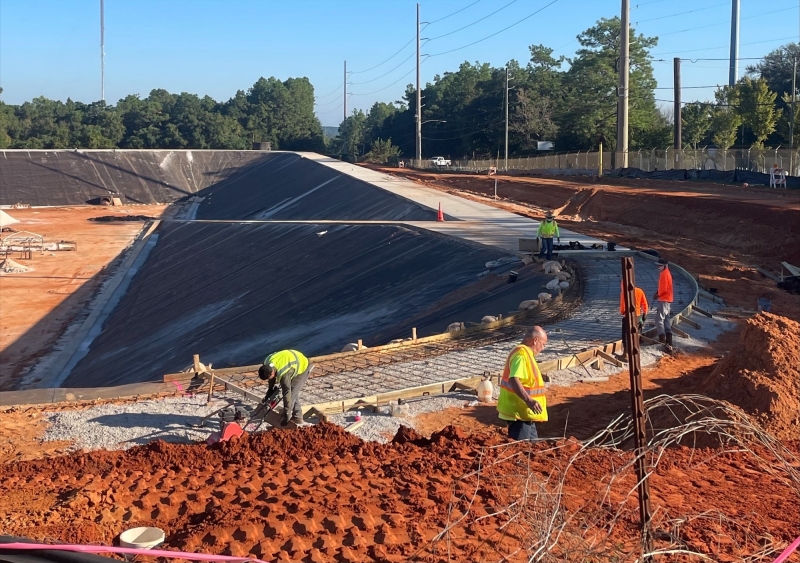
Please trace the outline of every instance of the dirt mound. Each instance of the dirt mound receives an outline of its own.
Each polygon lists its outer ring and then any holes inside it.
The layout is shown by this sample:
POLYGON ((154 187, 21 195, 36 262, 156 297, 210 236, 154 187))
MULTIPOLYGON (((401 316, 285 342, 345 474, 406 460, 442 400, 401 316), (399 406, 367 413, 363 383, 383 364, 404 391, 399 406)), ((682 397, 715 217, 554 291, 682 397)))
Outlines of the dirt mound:
POLYGON ((800 440, 800 324, 789 319, 768 313, 761 313, 748 320, 737 347, 726 357, 721 360, 705 382, 700 387, 699 391, 712 397, 722 399, 740 407, 746 412, 754 416, 766 430, 782 440, 800 440))
MULTIPOLYGON (((467 435, 450 426, 426 439, 403 429, 391 444, 364 443, 337 426, 324 424, 306 429, 273 431, 214 446, 158 443, 119 452, 100 452, 0 465, 0 528, 6 533, 33 538, 84 543, 111 543, 122 530, 148 524, 166 530, 166 548, 241 556, 250 555, 266 560, 319 562, 350 561, 528 561, 535 534, 563 535, 540 526, 553 509, 550 498, 563 498, 563 522, 580 522, 570 540, 561 540, 553 553, 574 561, 561 552, 573 550, 572 540, 601 553, 608 547, 591 540, 595 531, 626 556, 582 558, 595 561, 630 560, 636 544, 635 508, 630 501, 635 485, 630 452, 599 449, 573 460, 580 445, 574 442, 505 445, 500 432, 467 435), (528 494, 524 510, 501 510, 520 501, 517 486, 541 488, 549 494, 528 494), (604 478, 621 467, 629 469, 615 481, 604 478), (564 475, 564 490, 559 484, 558 474, 564 475)), ((800 522, 793 508, 797 498, 787 481, 759 471, 747 452, 679 449, 665 452, 653 478, 653 507, 660 520, 704 512, 710 505, 728 515, 748 514, 746 535, 730 520, 711 525, 703 518, 687 519, 677 534, 691 548, 729 560, 761 548, 760 537, 785 545, 800 522)))
POLYGON ((33 270, 33 268, 23 265, 9 258, 5 258, 4 260, 0 261, 0 275, 18 273, 23 273, 28 272, 33 270))

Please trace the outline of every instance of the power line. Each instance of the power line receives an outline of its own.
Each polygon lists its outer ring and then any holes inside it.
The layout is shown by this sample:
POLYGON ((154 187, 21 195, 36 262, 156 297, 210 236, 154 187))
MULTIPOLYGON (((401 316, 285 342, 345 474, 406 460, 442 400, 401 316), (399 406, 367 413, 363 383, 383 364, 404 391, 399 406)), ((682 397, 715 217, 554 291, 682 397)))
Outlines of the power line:
MULTIPOLYGON (((665 36, 683 33, 691 31, 724 25, 729 25, 729 22, 720 22, 697 27, 693 28, 689 28, 682 30, 660 34, 659 33, 659 38, 665 36)), ((740 18, 743 20, 747 19, 751 19, 755 17, 762 17, 766 15, 797 9, 795 6, 790 8, 786 8, 769 12, 766 12, 744 18, 740 18)))
POLYGON ((710 9, 726 5, 729 5, 729 2, 726 2, 688 11, 667 15, 641 20, 636 21, 637 25, 641 23, 658 20, 670 18, 693 13, 710 9))
MULTIPOLYGON (((723 45, 725 46, 712 47, 708 47, 688 50, 668 52, 651 53, 652 56, 657 56, 702 51, 725 49, 729 49, 730 45, 723 45)), ((775 38, 771 39, 745 43, 741 44, 741 46, 745 46, 757 44, 761 44, 776 41, 782 41, 786 40, 797 39, 797 36, 790 36, 792 37, 775 38)))
POLYGON ((410 74, 416 70, 416 64, 407 73, 394 82, 390 84, 385 87, 375 91, 366 93, 353 93, 352 96, 365 96, 374 94, 385 90, 396 84, 405 78, 410 74))
POLYGON ((413 51, 407 58, 402 61, 396 66, 390 70, 383 74, 373 79, 367 81, 361 82, 356 82, 350 84, 354 85, 362 85, 371 83, 376 81, 390 74, 396 70, 405 63, 412 57, 416 54, 413 51))
POLYGON ((359 71, 353 71, 349 74, 359 74, 369 72, 381 66, 389 61, 399 54, 410 44, 416 39, 416 35, 410 40, 402 47, 395 53, 385 60, 377 65, 365 70, 359 71))
POLYGON ((468 5, 463 8, 452 13, 448 15, 438 19, 431 22, 429 22, 429 25, 435 24, 461 12, 473 6, 481 1, 482 0, 476 0, 476 1, 468 5))
POLYGON ((479 23, 501 11, 510 6, 519 0, 510 0, 512 1, 497 10, 467 25, 460 28, 444 34, 431 38, 430 41, 436 40, 456 33, 468 28, 479 23))
POLYGON ((523 22, 537 14, 559 1, 560 0, 553 0, 543 7, 529 15, 506 27, 488 36, 463 46, 431 55, 429 57, 433 57, 451 53, 475 45, 491 38, 523 22))
POLYGON ((337 93, 341 89, 343 85, 339 84, 336 88, 336 89, 331 92, 330 93, 323 96, 315 96, 315 99, 323 99, 337 93))

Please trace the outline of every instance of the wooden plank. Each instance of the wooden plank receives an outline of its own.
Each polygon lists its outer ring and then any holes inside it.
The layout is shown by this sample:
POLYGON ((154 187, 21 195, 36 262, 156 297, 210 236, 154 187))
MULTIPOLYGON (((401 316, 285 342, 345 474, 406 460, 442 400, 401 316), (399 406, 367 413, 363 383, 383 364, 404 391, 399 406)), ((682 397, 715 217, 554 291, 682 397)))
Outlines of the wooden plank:
POLYGON ((673 325, 672 326, 672 332, 683 338, 689 338, 689 334, 685 332, 673 325))
POLYGON ((660 343, 658 341, 647 336, 641 335, 640 336, 640 341, 641 341, 649 345, 655 345, 660 343))
POLYGON ((681 314, 678 318, 672 321, 673 325, 678 323, 683 322, 693 327, 698 330, 701 330, 701 325, 689 318, 681 314))
MULTIPOLYGON (((622 362, 610 354, 609 354, 602 350, 597 350, 597 355, 607 361, 613 365, 617 367, 623 367, 623 362, 622 362)), ((642 338, 640 335, 640 339, 642 338)))
POLYGON ((604 376, 601 376, 597 377, 586 377, 579 380, 580 383, 595 383, 606 382, 610 379, 609 378, 604 376))
POLYGON ((784 261, 780 264, 793 276, 800 276, 800 268, 797 267, 792 265, 785 261, 784 261))
POLYGON ((708 312, 705 310, 701 308, 696 305, 693 306, 693 311, 695 311, 702 315, 703 315, 709 318, 713 318, 713 317, 712 313, 708 312))
POLYGON ((357 421, 344 428, 348 432, 353 432, 362 426, 365 422, 365 421, 362 417, 362 420, 357 421))

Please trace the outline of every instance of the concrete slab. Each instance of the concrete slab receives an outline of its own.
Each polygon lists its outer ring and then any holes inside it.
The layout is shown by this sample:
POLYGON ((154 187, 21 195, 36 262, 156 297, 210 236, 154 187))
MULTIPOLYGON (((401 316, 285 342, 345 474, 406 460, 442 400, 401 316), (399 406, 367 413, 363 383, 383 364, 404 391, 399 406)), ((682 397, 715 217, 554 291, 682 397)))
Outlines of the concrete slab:
MULTIPOLYGON (((540 222, 534 219, 517 215, 501 209, 415 184, 408 180, 344 162, 314 153, 298 153, 306 158, 358 179, 368 182, 389 192, 433 209, 438 209, 440 202, 444 213, 460 220, 458 222, 428 223, 417 225, 446 235, 456 236, 510 251, 518 251, 518 238, 534 238, 540 222)), ((604 241, 565 229, 560 229, 562 242, 577 241, 586 246, 594 244, 604 244, 604 241)))

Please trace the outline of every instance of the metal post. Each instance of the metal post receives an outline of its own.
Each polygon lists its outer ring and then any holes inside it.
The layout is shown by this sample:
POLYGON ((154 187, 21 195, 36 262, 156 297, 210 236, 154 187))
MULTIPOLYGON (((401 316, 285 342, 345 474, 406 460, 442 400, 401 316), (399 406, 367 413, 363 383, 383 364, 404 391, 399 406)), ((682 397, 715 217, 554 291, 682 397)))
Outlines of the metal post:
POLYGON ((101 58, 101 101, 105 101, 104 88, 104 0, 100 0, 100 36, 101 58))
POLYGON ((674 61, 674 148, 678 151, 682 151, 682 124, 681 101, 681 59, 675 56, 674 61))
POLYGON ((621 11, 619 74, 617 120, 617 158, 615 164, 617 168, 628 168, 628 123, 629 109, 628 105, 629 99, 629 35, 630 31, 629 16, 629 0, 622 0, 621 11))
POLYGON ((504 170, 508 172, 508 139, 509 125, 508 121, 509 109, 509 70, 507 65, 506 70, 505 98, 505 139, 504 162, 504 170))
MULTIPOLYGON (((647 462, 645 455, 646 437, 646 426, 642 384, 642 376, 640 352, 640 341, 638 332, 635 305, 635 282, 634 263, 632 257, 621 257, 626 329, 624 338, 629 368, 634 429, 635 453, 635 469, 637 477, 637 488, 639 503, 642 548, 644 553, 652 552, 652 538, 650 532, 651 509, 647 462)), ((652 561, 652 558, 645 558, 644 561, 652 561)))
POLYGON ((418 2, 416 8, 417 22, 417 26, 416 77, 416 154, 417 166, 421 166, 422 154, 422 141, 421 128, 422 120, 420 68, 420 52, 421 47, 420 36, 420 6, 418 2))
POLYGON ((729 86, 734 86, 738 77, 738 61, 739 39, 739 26, 740 0, 732 0, 731 31, 730 56, 729 81, 729 86))
POLYGON ((496 201, 497 197, 497 189, 498 181, 495 177, 494 184, 494 198, 496 201))
POLYGON ((598 177, 602 177, 603 175, 603 143, 601 142, 599 143, 598 158, 598 177))

